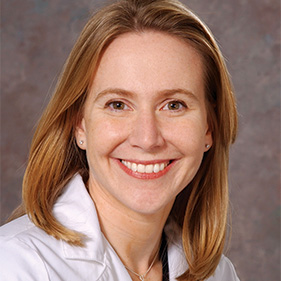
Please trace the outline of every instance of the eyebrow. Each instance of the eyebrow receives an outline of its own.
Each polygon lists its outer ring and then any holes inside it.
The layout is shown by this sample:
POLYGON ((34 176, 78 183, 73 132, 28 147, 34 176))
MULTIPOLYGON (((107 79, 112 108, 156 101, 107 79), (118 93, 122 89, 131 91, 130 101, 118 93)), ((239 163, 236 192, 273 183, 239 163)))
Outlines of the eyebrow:
MULTIPOLYGON (((137 95, 136 93, 119 88, 108 88, 104 90, 100 92, 99 92, 95 98, 95 101, 109 94, 113 94, 120 95, 124 97, 132 98, 132 97, 137 95)), ((198 98, 193 92, 186 89, 178 88, 174 89, 167 89, 159 91, 159 95, 164 96, 169 96, 179 94, 183 94, 194 100, 198 101, 198 98)))
POLYGON ((183 94, 189 97, 190 98, 195 100, 198 101, 198 97, 191 91, 186 89, 178 88, 174 89, 169 89, 161 91, 159 92, 164 96, 169 96, 179 94, 183 94))
POLYGON ((126 97, 133 97, 135 94, 132 92, 119 88, 108 88, 104 90, 100 92, 99 92, 95 98, 95 101, 109 94, 113 94, 120 95, 126 97))

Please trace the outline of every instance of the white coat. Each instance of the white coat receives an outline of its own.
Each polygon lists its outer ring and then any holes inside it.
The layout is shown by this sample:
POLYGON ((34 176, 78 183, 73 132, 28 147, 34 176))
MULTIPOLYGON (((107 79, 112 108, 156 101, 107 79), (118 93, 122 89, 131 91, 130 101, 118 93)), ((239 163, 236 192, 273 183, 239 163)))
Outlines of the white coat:
MULTIPOLYGON (((95 206, 86 189, 80 175, 76 175, 65 188, 63 193, 58 199, 54 206, 53 212, 56 218, 65 226, 78 232, 83 233, 87 236, 85 247, 80 247, 72 246, 65 242, 54 238, 33 224, 26 215, 15 220, 5 225, 0 228, 0 281, 14 281, 18 280, 29 281, 45 281, 49 280, 54 281, 60 280, 73 281, 81 281, 86 280, 97 281, 131 281, 129 274, 113 249, 101 232, 95 206)), ((170 224, 165 228, 168 244, 168 257, 170 277, 171 281, 184 272, 188 266, 185 260, 179 236, 170 224)), ((239 281, 232 264, 224 255, 221 259, 214 276, 208 279, 208 281, 239 281)))

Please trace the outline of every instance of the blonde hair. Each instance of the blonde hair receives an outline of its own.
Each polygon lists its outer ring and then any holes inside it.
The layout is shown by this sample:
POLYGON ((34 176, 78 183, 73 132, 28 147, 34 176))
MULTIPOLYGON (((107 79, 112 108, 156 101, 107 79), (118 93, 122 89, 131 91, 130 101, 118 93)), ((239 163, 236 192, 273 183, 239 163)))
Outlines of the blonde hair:
POLYGON ((142 32, 146 30, 153 30, 166 33, 180 38, 193 46, 203 58, 205 67, 204 72, 205 90, 209 124, 211 128, 213 137, 213 144, 210 150, 205 153, 203 161, 194 179, 177 197, 171 215, 183 231, 182 238, 185 253, 189 268, 178 280, 203 280, 213 274, 220 260, 224 246, 228 208, 228 164, 229 146, 235 139, 237 127, 237 117, 234 97, 230 80, 222 55, 210 31, 194 14, 178 1, 174 0, 123 0, 110 5, 97 12, 85 26, 66 63, 52 98, 39 123, 32 142, 29 160, 23 182, 23 205, 14 216, 18 216, 23 213, 27 213, 32 221, 46 232, 58 239, 62 239, 73 245, 83 245, 82 235, 66 228, 52 216, 53 205, 68 181, 77 173, 81 174, 85 182, 89 179, 88 167, 84 151, 79 149, 75 142, 74 132, 76 125, 81 118, 83 106, 91 83, 100 58, 107 47, 114 39, 122 34, 130 32, 142 32))

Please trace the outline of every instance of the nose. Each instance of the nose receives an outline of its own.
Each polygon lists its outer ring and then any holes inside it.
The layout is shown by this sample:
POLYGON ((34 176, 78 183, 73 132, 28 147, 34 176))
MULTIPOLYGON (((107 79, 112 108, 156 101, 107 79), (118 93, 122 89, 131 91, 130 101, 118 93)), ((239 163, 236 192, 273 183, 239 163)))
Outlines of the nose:
POLYGON ((149 112, 149 110, 145 110, 145 112, 139 112, 134 120, 129 138, 129 141, 132 146, 141 148, 142 150, 150 152, 156 149, 161 147, 164 143, 164 139, 162 133, 159 123, 155 114, 155 112, 149 112))

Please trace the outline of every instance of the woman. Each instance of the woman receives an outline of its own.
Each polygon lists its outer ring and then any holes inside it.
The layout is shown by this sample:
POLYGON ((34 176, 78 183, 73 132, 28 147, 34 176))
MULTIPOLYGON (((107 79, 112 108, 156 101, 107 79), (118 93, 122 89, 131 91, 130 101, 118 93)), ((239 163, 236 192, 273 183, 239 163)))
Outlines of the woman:
POLYGON ((84 28, 67 61, 54 94, 39 124, 33 140, 28 164, 23 183, 23 204, 13 215, 14 220, 1 228, 1 280, 221 280, 239 280, 231 263, 222 253, 225 239, 228 202, 227 179, 228 155, 229 147, 235 138, 237 124, 236 109, 230 81, 222 56, 209 30, 198 18, 178 1, 170 0, 143 1, 127 0, 107 6, 92 17, 84 28))

